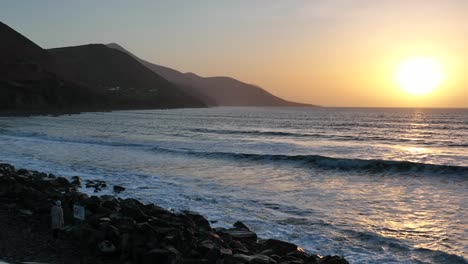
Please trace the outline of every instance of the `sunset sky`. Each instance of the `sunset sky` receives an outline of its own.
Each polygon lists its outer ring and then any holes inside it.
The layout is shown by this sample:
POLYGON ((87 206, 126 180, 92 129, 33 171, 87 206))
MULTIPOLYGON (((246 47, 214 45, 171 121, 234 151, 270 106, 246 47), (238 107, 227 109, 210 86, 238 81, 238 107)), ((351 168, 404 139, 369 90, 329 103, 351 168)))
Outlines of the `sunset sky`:
POLYGON ((203 76, 230 76, 246 82, 256 84, 285 99, 328 106, 411 107, 468 107, 468 0, 398 0, 386 1, 364 0, 266 1, 239 0, 235 1, 142 1, 98 1, 92 0, 70 1, 46 1, 1 1, 0 6, 0 16, 2 21, 43 47, 48 48, 83 44, 116 42, 140 57, 152 62, 174 68, 184 72, 194 72, 203 76), (432 92, 420 95, 414 95, 402 90, 395 78, 400 63, 415 57, 428 57, 440 63, 444 76, 443 83, 432 92))

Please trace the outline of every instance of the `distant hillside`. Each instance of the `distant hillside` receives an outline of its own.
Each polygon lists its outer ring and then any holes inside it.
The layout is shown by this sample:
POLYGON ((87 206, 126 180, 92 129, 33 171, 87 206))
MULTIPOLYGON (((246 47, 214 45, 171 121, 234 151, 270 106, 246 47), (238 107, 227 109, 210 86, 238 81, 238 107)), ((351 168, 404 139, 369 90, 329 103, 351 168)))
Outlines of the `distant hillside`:
POLYGON ((40 47, 5 24, 0 21, 0 111, 33 111, 56 110, 69 110, 87 107, 99 98, 86 88, 78 85, 63 78, 56 73, 57 68, 55 59, 45 50, 40 47))
POLYGON ((313 106, 313 105, 291 102, 280 98, 273 95, 261 88, 257 86, 245 83, 229 77, 202 77, 192 73, 182 73, 176 70, 166 67, 154 64, 139 58, 115 43, 108 44, 106 46, 125 52, 129 54, 138 60, 144 65, 153 71, 159 74, 168 80, 183 87, 185 90, 191 90, 209 105, 230 106, 313 106))
POLYGON ((5 24, 0 22, 0 113, 86 111, 124 109, 199 107, 206 106, 202 101, 190 95, 142 65, 137 61, 125 53, 109 48, 104 45, 89 45, 69 48, 55 49, 50 52, 43 49, 5 24))
POLYGON ((189 107, 205 107, 204 103, 192 96, 188 94, 178 87, 147 68, 126 53, 113 49, 101 44, 91 44, 80 46, 50 49, 49 52, 63 65, 61 73, 68 78, 84 85, 92 86, 97 91, 111 96, 121 107, 132 108, 166 108, 189 107))

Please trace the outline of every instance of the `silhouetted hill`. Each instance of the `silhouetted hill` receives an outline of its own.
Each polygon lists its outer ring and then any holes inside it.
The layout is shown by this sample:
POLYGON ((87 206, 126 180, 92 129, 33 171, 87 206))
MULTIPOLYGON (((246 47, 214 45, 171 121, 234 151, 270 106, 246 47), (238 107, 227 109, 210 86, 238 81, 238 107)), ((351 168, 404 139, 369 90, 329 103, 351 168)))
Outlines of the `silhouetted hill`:
POLYGON ((245 83, 229 77, 202 77, 192 73, 183 73, 173 69, 148 62, 137 57, 116 43, 112 43, 107 46, 127 53, 135 58, 148 68, 164 77, 168 80, 183 87, 187 90, 191 90, 197 93, 200 98, 210 105, 215 104, 221 106, 314 106, 309 104, 304 104, 287 101, 275 96, 261 88, 257 86, 245 83))
POLYGON ((57 67, 55 59, 45 50, 40 47, 5 24, 0 21, 0 111, 30 111, 71 110, 87 107, 92 104, 94 100, 98 99, 92 92, 85 87, 82 87, 59 76, 56 72, 57 67))
POLYGON ((120 105, 132 108, 165 108, 188 107, 204 107, 205 105, 201 101, 186 93, 178 87, 147 68, 126 53, 110 48, 102 44, 90 44, 88 45, 50 49, 49 51, 64 67, 63 75, 82 84, 94 87, 101 93, 105 93, 112 97, 120 103, 120 105))
POLYGON ((88 45, 80 47, 56 49, 51 52, 43 49, 5 24, 0 21, 0 109, 1 113, 10 112, 49 112, 110 110, 121 109, 165 108, 188 107, 204 107, 204 103, 185 92, 145 67, 125 53, 109 48, 104 45, 88 45))
POLYGON ((17 80, 24 79, 41 79, 45 77, 50 77, 53 66, 53 60, 49 53, 38 46, 5 24, 0 21, 0 35, 1 39, 0 44, 0 52, 1 56, 0 65, 0 80, 6 80, 13 79, 17 80))

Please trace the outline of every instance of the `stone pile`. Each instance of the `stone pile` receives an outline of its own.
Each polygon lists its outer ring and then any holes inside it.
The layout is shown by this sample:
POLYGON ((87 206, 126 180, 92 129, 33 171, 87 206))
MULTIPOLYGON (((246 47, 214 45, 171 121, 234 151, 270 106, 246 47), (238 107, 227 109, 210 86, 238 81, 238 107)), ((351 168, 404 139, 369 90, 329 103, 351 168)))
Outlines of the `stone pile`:
MULTIPOLYGON (((175 213, 153 204, 144 204, 134 199, 123 199, 108 195, 90 197, 77 191, 77 187, 81 185, 81 179, 73 176, 72 183, 63 177, 15 168, 6 164, 0 164, 0 199, 18 210, 23 210, 44 223, 46 229, 50 220, 50 206, 54 200, 61 199, 66 226, 62 235, 66 239, 79 241, 80 246, 79 250, 83 260, 97 258, 113 263, 140 263, 144 264, 161 263, 218 263, 233 264, 237 263, 268 264, 280 263, 285 264, 343 264, 348 263, 344 258, 336 256, 320 256, 308 253, 296 245, 275 239, 261 239, 248 225, 238 221, 230 228, 212 228, 208 220, 196 213, 190 212, 175 213), (85 207, 85 221, 80 221, 74 218, 73 211, 74 204, 85 207)), ((99 189, 103 187, 105 182, 86 182, 89 187, 99 189)), ((126 189, 119 186, 113 190, 118 193, 126 189)))

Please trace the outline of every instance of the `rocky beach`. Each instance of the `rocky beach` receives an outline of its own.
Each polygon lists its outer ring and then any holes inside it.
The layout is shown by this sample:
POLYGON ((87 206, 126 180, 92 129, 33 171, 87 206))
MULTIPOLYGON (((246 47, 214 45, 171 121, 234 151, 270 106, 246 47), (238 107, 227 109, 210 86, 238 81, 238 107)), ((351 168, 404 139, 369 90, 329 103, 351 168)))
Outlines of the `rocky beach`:
POLYGON ((82 183, 79 176, 68 178, 17 168, 7 164, 0 164, 0 175, 0 259, 15 263, 32 261, 50 263, 228 263, 302 263, 341 264, 348 263, 344 258, 337 256, 320 256, 306 252, 299 246, 281 240, 260 238, 249 226, 239 221, 233 224, 232 228, 212 228, 206 218, 194 212, 173 212, 152 204, 144 204, 134 199, 120 199, 117 194, 126 190, 121 186, 111 186, 116 195, 89 196, 78 191, 82 184, 98 192, 102 188, 112 188, 102 181, 88 181, 82 183), (50 227, 50 211, 52 203, 59 199, 62 203, 65 225, 58 238, 54 239, 50 227), (84 220, 76 219, 75 205, 85 209, 84 220))

